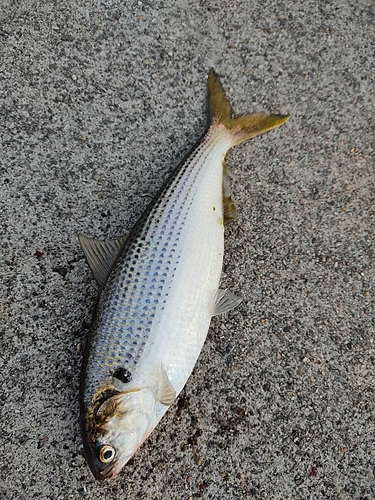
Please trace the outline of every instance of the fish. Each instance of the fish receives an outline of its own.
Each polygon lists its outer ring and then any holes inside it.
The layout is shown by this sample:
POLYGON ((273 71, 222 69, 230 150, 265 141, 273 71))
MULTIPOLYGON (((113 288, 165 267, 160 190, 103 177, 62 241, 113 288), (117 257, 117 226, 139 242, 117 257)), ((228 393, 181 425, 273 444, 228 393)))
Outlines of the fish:
POLYGON ((239 305, 243 298, 219 287, 222 270, 224 246, 224 223, 236 219, 236 211, 229 186, 225 155, 230 148, 281 125, 289 119, 288 115, 258 113, 241 115, 235 118, 217 74, 212 68, 208 75, 208 115, 206 131, 201 139, 181 163, 175 168, 139 218, 128 234, 114 240, 102 241, 79 234, 78 239, 99 287, 98 299, 83 357, 80 397, 81 430, 85 456, 94 477, 99 480, 114 478, 151 433, 183 388, 192 372, 203 346, 213 316, 226 313, 239 305))

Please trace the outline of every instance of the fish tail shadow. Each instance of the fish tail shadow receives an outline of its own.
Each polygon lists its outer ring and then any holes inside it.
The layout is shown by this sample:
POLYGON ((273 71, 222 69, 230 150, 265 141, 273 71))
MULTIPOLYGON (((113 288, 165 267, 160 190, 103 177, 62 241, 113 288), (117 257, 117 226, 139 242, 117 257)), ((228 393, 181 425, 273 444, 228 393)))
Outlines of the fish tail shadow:
POLYGON ((261 113, 245 114, 236 118, 232 118, 233 112, 232 108, 225 94, 220 81, 214 70, 211 69, 208 76, 208 127, 222 124, 230 133, 233 142, 233 146, 246 141, 256 136, 271 130, 285 123, 289 119, 289 115, 277 115, 261 113))

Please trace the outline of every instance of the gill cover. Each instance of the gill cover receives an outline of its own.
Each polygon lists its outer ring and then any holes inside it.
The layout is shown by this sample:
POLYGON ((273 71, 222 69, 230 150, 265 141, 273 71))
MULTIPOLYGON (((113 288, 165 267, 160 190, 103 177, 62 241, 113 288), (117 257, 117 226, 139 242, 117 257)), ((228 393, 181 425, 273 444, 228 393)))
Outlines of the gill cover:
POLYGON ((109 479, 115 476, 134 454, 154 427, 156 398, 155 391, 145 388, 133 389, 126 392, 112 392, 106 388, 104 395, 108 392, 108 398, 105 399, 99 395, 96 402, 92 405, 86 415, 86 419, 82 423, 85 454, 91 470, 97 480, 109 479))

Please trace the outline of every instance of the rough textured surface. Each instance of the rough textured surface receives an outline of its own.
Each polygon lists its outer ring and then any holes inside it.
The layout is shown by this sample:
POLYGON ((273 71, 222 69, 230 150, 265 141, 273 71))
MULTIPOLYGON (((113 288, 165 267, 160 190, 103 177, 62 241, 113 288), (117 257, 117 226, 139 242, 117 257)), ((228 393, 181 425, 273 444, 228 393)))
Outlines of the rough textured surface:
POLYGON ((292 2, 224 0, 51 2, 3 0, 0 12, 1 298, 1 334, 0 499, 7 499, 219 499, 300 499, 369 500, 375 498, 375 364, 374 335, 375 155, 375 2, 296 0, 292 2), (246 297, 241 306, 227 317, 215 317, 198 365, 177 402, 116 481, 100 484, 94 481, 83 458, 78 415, 78 386, 83 345, 97 291, 75 236, 80 232, 105 239, 125 233, 174 166, 202 134, 205 124, 205 77, 210 66, 216 67, 236 111, 278 111, 291 113, 291 120, 284 127, 233 150, 227 158, 240 218, 226 230, 225 286, 246 297))

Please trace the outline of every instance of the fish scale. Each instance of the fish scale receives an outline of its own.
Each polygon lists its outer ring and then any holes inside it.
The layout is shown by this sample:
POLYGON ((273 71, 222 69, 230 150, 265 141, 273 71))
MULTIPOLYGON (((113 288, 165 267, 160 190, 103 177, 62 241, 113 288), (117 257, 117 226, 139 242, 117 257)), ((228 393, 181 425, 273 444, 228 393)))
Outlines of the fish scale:
MULTIPOLYGON (((180 242, 183 237, 187 218, 203 177, 208 175, 204 168, 206 162, 210 162, 210 157, 220 141, 225 140, 225 134, 218 134, 217 138, 211 132, 196 151, 191 154, 178 170, 173 173, 169 187, 161 192, 148 217, 142 220, 127 242, 110 276, 106 287, 103 291, 103 298, 98 309, 99 322, 92 341, 91 362, 86 383, 92 388, 87 393, 88 399, 101 383, 105 382, 118 366, 125 366, 132 374, 133 382, 137 382, 135 376, 135 366, 139 362, 147 341, 152 341, 149 336, 153 324, 158 321, 156 311, 163 312, 164 306, 159 302, 165 302, 170 293, 164 290, 172 288, 176 270, 180 261, 181 247, 180 242), (134 325, 137 325, 138 334, 134 332, 134 325), (151 249, 151 241, 157 241, 151 249)), ((218 217, 223 215, 220 197, 216 200, 218 217)), ((222 170, 221 161, 214 166, 222 170)), ((199 259, 200 247, 196 246, 196 252, 199 259)), ((195 224, 195 229, 199 231, 199 224, 195 224)), ((182 346, 185 339, 181 338, 182 346)))
POLYGON ((85 254, 101 288, 96 314, 86 347, 81 388, 81 416, 85 453, 93 474, 99 479, 111 478, 115 476, 157 424, 182 389, 191 373, 204 343, 212 316, 229 311, 242 300, 229 292, 219 290, 224 248, 224 218, 233 219, 234 208, 223 172, 223 161, 226 153, 232 146, 285 122, 287 117, 279 115, 245 115, 235 119, 231 119, 231 109, 216 75, 212 70, 208 77, 209 99, 209 127, 204 137, 169 177, 165 184, 146 209, 126 239, 106 243, 79 237, 85 254))

